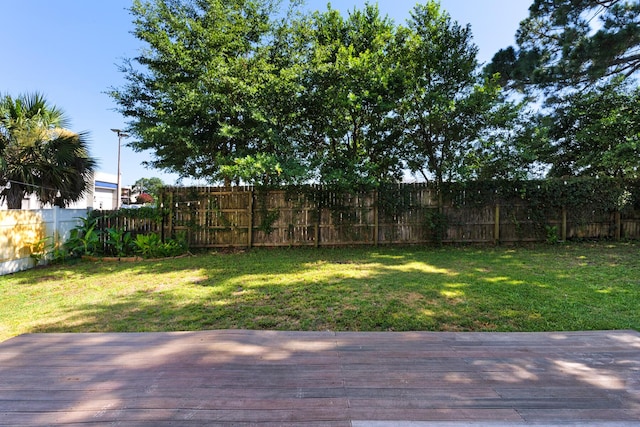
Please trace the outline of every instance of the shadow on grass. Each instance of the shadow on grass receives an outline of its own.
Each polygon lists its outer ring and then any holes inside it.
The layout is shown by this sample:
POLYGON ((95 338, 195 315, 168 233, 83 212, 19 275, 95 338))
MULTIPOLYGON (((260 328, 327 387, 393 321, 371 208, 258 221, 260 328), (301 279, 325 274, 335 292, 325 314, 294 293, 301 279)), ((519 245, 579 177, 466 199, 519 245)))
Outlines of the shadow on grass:
POLYGON ((118 288, 113 293, 91 301, 68 304, 58 309, 56 317, 39 319, 30 332, 134 331, 172 331, 218 329, 263 329, 317 331, 539 331, 601 329, 640 329, 640 287, 636 254, 622 250, 609 255, 596 248, 582 247, 565 249, 451 248, 439 250, 422 248, 256 250, 233 254, 204 254, 188 258, 127 264, 86 264, 44 272, 41 277, 61 277, 78 282, 75 292, 83 292, 84 280, 92 285, 118 288))

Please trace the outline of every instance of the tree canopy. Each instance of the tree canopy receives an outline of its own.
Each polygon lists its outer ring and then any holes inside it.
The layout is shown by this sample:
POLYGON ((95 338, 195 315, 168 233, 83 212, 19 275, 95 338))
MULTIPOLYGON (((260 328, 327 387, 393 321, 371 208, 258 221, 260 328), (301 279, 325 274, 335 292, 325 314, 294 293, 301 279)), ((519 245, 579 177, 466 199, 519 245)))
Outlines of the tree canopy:
POLYGON ((135 181, 132 187, 132 192, 140 194, 145 193, 151 196, 155 200, 157 199, 161 189, 165 185, 161 178, 155 177, 150 178, 141 178, 135 181))
POLYGON ((488 67, 488 73, 500 72, 504 85, 508 83, 521 88, 531 85, 555 88, 584 87, 600 80, 617 76, 631 77, 640 70, 640 3, 635 0, 535 0, 530 8, 529 17, 522 21, 516 35, 517 47, 508 47, 496 53, 488 67))
POLYGON ((20 209, 24 196, 34 193, 42 204, 50 203, 62 207, 80 199, 90 187, 93 172, 96 162, 89 154, 87 136, 85 132, 76 133, 66 129, 68 120, 63 111, 57 107, 48 103, 44 96, 38 93, 19 95, 16 99, 7 94, 0 99, 0 185, 4 187, 0 193, 0 200, 5 200, 9 209, 20 209))
POLYGON ((121 68, 129 82, 124 88, 112 92, 124 116, 136 118, 130 122, 131 131, 140 138, 131 144, 134 149, 150 149, 156 154, 151 166, 176 172, 183 176, 217 176, 219 166, 234 157, 245 155, 248 147, 254 142, 250 130, 256 128, 259 120, 255 103, 255 94, 262 84, 261 77, 267 70, 260 48, 262 39, 269 28, 268 21, 270 12, 267 4, 240 0, 222 1, 165 1, 145 2, 136 0, 130 10, 134 17, 134 35, 148 45, 138 57, 125 63, 121 68))
POLYGON ((530 139, 524 149, 531 164, 538 164, 551 176, 587 175, 594 176, 636 177, 640 162, 638 154, 637 79, 640 69, 640 3, 632 0, 534 0, 528 17, 520 23, 516 36, 517 44, 497 52, 485 70, 486 74, 499 73, 501 85, 529 94, 540 110, 530 124, 530 139))
POLYGON ((640 178, 640 87, 627 84, 620 80, 616 80, 608 84, 596 87, 589 91, 573 93, 559 100, 553 112, 540 118, 540 128, 545 131, 533 146, 542 161, 552 166, 548 174, 557 177, 576 175, 598 177, 640 178))
POLYGON ((498 131, 511 126, 510 122, 517 117, 518 106, 503 100, 496 76, 480 79, 477 72, 477 47, 473 44, 470 27, 458 24, 433 1, 423 5, 418 5, 412 10, 400 63, 405 77, 404 83, 405 89, 398 113, 402 119, 400 124, 406 164, 411 171, 421 173, 427 180, 431 174, 439 186, 445 181, 469 178, 486 168, 486 158, 472 155, 483 147, 498 155, 497 147, 504 142, 505 135, 498 131))
POLYGON ((317 171, 320 181, 330 183, 345 182, 381 182, 398 179, 400 168, 397 131, 394 124, 398 119, 395 109, 402 98, 403 85, 398 53, 400 42, 397 27, 386 17, 381 16, 377 6, 367 5, 364 9, 351 11, 345 20, 336 9, 315 13, 312 18, 309 44, 311 49, 303 65, 302 114, 303 133, 308 139, 303 142, 317 171))
POLYGON ((150 149, 156 154, 150 165, 191 177, 218 181, 272 184, 310 180, 323 183, 374 184, 399 181, 406 167, 436 180, 453 179, 474 168, 477 173, 487 156, 467 156, 468 150, 499 153, 506 134, 498 132, 507 120, 516 117, 516 106, 503 102, 495 76, 484 80, 477 71, 476 50, 468 27, 458 25, 434 0, 415 8, 406 26, 395 24, 372 4, 349 12, 346 18, 329 6, 326 11, 304 14, 293 3, 286 15, 277 1, 259 0, 136 0, 131 10, 135 26, 134 34, 147 45, 138 57, 125 62, 121 68, 128 83, 110 92, 122 113, 129 118, 129 130, 138 137, 133 149, 150 149))

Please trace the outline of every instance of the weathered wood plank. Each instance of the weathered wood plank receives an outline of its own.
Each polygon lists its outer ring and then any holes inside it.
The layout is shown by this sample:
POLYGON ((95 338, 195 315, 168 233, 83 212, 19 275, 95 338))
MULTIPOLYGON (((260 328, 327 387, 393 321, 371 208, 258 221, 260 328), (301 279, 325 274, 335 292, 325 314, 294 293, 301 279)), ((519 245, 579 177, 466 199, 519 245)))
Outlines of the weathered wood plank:
POLYGON ((498 421, 503 422, 507 421, 515 423, 522 422, 522 418, 515 409, 499 409, 493 408, 487 409, 475 408, 471 409, 461 408, 445 408, 413 409, 371 408, 351 408, 350 413, 353 420, 361 420, 396 421, 398 420, 407 421, 433 421, 437 420, 444 421, 498 421))
MULTIPOLYGON (((437 207, 437 194, 429 185, 401 184, 397 186, 345 194, 340 194, 319 186, 285 190, 281 189, 259 190, 248 187, 228 188, 165 188, 160 198, 167 201, 172 212, 166 217, 165 232, 169 235, 177 231, 186 231, 191 247, 304 246, 317 246, 417 244, 433 243, 434 238, 427 215, 437 207), (399 206, 379 201, 402 200, 399 206)), ((545 217, 532 219, 530 201, 519 196, 511 196, 483 204, 465 203, 466 190, 460 189, 448 195, 443 211, 446 217, 446 229, 441 237, 443 242, 454 243, 537 242, 546 241, 546 227, 557 227, 558 236, 564 238, 640 238, 640 220, 635 212, 629 212, 630 218, 623 217, 619 212, 577 212, 559 208, 537 213, 545 217)))
POLYGON ((576 423, 605 422, 640 423, 640 333, 633 331, 550 333, 365 333, 242 331, 207 331, 187 333, 80 334, 45 334, 25 335, 0 343, 0 425, 87 425, 108 423, 170 425, 309 425, 348 426, 359 421, 396 423, 407 422, 576 423))

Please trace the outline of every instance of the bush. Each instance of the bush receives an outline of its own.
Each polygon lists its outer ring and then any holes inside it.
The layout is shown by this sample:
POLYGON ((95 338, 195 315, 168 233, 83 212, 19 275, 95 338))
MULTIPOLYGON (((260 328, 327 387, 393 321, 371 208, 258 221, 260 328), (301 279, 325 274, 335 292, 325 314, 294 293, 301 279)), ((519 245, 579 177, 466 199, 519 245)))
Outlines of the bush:
POLYGON ((187 252, 187 248, 186 241, 182 238, 175 240, 171 239, 163 242, 157 234, 153 233, 144 235, 137 235, 135 240, 133 241, 136 253, 146 258, 156 258, 169 257, 181 255, 187 252))
MULTIPOLYGON (((83 255, 96 256, 111 256, 124 257, 136 254, 148 258, 154 258, 169 257, 181 255, 188 251, 188 246, 184 236, 164 241, 156 233, 144 234, 139 234, 134 237, 135 231, 129 231, 119 227, 111 227, 101 230, 98 224, 99 219, 110 218, 99 214, 92 213, 86 218, 82 218, 83 223, 71 231, 71 238, 64 244, 65 251, 72 256, 78 257, 83 255)), ((148 218, 150 214, 157 215, 156 209, 140 209, 143 218, 148 218)), ((120 215, 119 211, 114 215, 120 215)))

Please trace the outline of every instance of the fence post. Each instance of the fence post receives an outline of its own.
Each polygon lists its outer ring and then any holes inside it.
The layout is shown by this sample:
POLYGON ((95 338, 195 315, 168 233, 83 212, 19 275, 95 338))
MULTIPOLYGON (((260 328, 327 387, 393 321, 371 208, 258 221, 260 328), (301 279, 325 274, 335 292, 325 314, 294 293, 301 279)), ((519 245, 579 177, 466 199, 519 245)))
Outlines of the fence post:
POLYGON ((495 244, 499 243, 500 237, 500 204, 496 204, 495 208, 494 229, 494 242, 495 244))
POLYGON ((254 209, 254 192, 252 188, 250 191, 249 189, 249 195, 248 218, 248 248, 252 248, 253 221, 254 209))
POLYGON ((373 235, 374 246, 378 247, 379 239, 379 206, 378 202, 379 198, 378 190, 374 190, 374 231, 374 237, 373 235))
MULTIPOLYGON (((166 239, 175 237, 173 228, 175 220, 174 218, 175 214, 175 209, 173 197, 173 190, 167 194, 168 198, 167 204, 168 208, 166 228, 167 228, 167 232, 164 237, 166 239)), ((185 238, 188 242, 188 237, 186 234, 185 238)))
POLYGON ((54 206, 53 209, 53 216, 52 239, 51 241, 54 245, 54 247, 57 247, 58 243, 59 229, 60 228, 59 221, 59 212, 60 208, 58 206, 54 206))
POLYGON ((317 218, 315 226, 315 246, 317 249, 320 245, 320 232, 321 216, 322 210, 319 205, 317 208, 317 218))
POLYGON ((614 217, 615 217, 615 240, 618 241, 621 239, 621 214, 619 210, 616 210, 614 217))
POLYGON ((562 209, 562 216, 561 233, 561 237, 562 241, 567 241, 567 211, 565 206, 563 206, 562 209))

